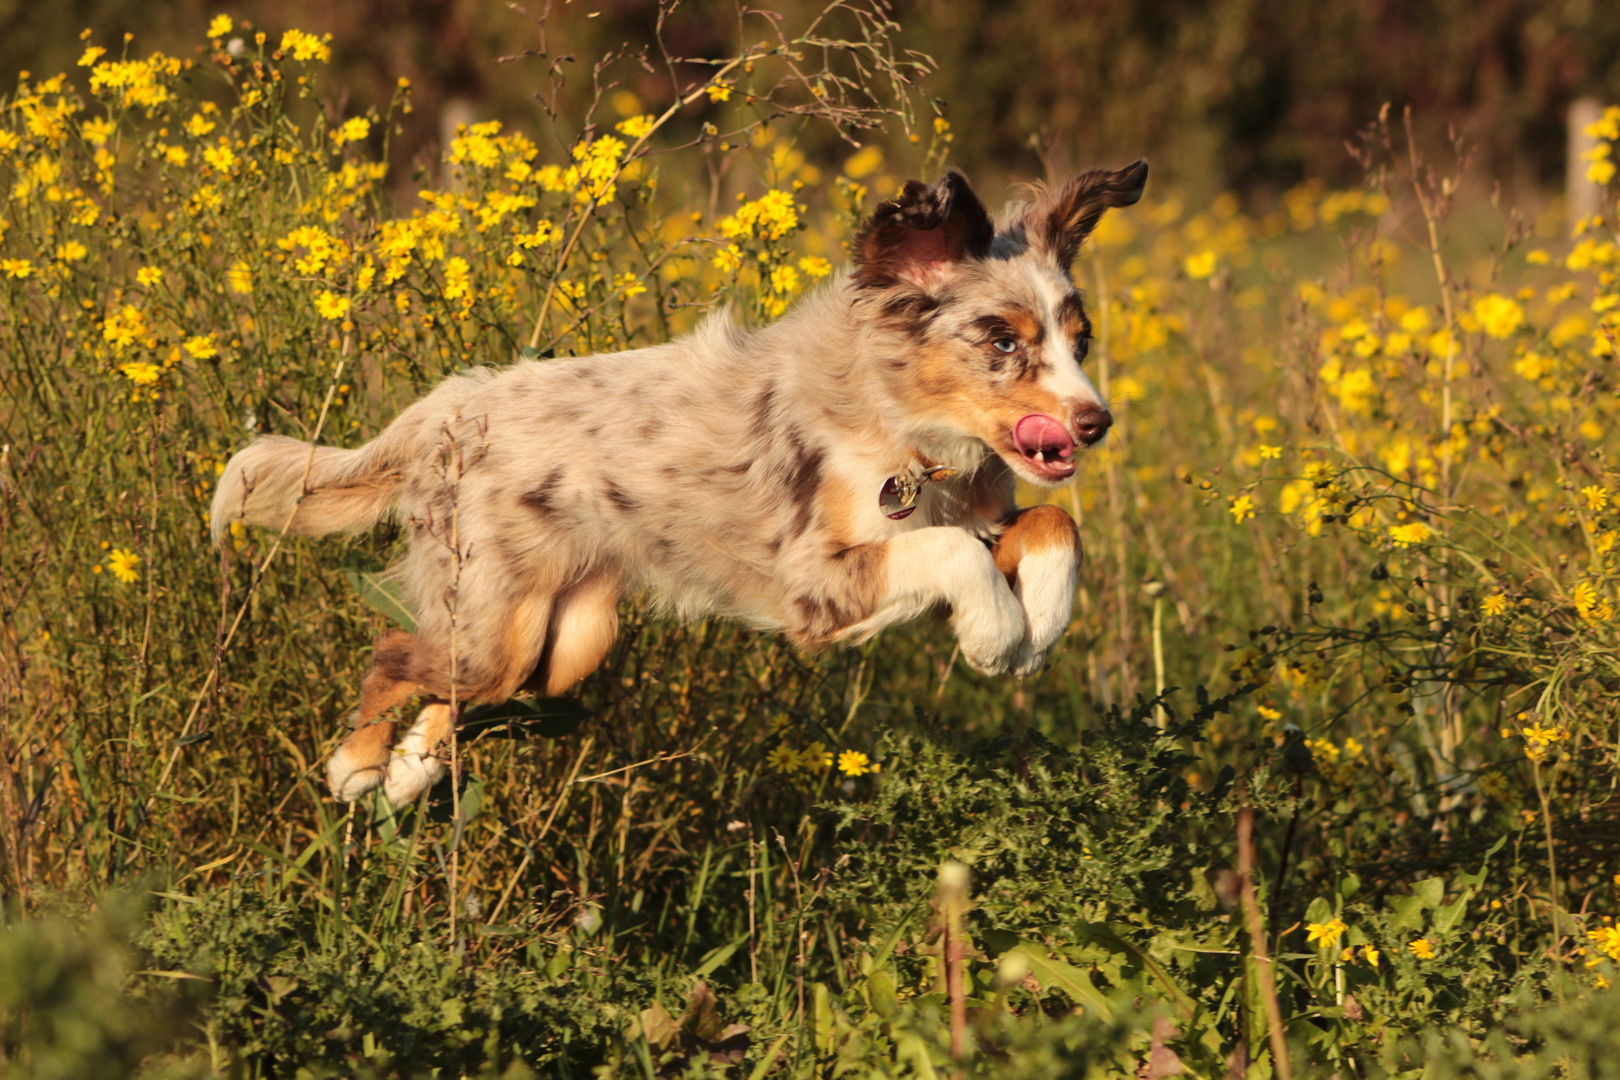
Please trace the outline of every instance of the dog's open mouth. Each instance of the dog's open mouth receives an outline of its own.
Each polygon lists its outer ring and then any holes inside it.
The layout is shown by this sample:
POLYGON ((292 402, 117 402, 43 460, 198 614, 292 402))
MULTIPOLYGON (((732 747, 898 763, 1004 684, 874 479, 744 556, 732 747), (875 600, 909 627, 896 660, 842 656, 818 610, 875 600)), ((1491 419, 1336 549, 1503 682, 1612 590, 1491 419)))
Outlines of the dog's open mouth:
POLYGON ((1075 443, 1067 428, 1061 422, 1046 414, 1030 414, 1022 418, 1013 429, 1013 439, 1017 449, 1030 469, 1043 479, 1064 479, 1074 472, 1075 443))

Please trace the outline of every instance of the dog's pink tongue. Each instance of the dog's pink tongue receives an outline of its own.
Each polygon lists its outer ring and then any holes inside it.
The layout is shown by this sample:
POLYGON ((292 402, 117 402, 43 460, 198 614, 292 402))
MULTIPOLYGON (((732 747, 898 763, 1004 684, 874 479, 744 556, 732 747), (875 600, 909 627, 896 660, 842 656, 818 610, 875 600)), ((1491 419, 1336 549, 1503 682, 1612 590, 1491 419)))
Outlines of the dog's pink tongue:
POLYGON ((1030 414, 1022 418, 1015 427, 1013 434, 1020 451, 1027 455, 1042 450, 1066 460, 1073 456, 1075 449, 1073 440, 1065 426, 1057 420, 1047 414, 1030 414))

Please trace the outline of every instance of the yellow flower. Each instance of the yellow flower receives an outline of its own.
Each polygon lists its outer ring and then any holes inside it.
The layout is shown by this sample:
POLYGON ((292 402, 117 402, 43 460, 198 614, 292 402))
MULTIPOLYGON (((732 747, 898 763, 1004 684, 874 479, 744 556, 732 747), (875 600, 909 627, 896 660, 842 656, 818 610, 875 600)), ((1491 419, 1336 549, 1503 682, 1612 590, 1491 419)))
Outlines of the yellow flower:
POLYGON ((443 293, 444 297, 448 299, 468 297, 470 285, 470 268, 466 260, 458 256, 450 259, 445 265, 446 284, 443 293))
POLYGON ((210 168, 222 173, 228 173, 234 169, 239 160, 226 140, 222 137, 217 146, 205 148, 202 155, 210 168))
POLYGON ((806 256, 798 261, 798 268, 812 278, 823 278, 829 276, 832 271, 832 266, 827 259, 815 256, 806 256))
POLYGON ((1501 594, 1494 594, 1485 598, 1480 602, 1480 611, 1487 617, 1494 617, 1503 613, 1508 605, 1507 598, 1501 594))
POLYGON ((139 580, 140 575, 138 569, 141 560, 139 556, 134 553, 124 549, 113 549, 110 554, 108 560, 108 567, 113 576, 123 583, 131 584, 139 580))
POLYGON ((1207 250, 1200 253, 1189 256, 1184 260, 1184 269, 1188 277, 1195 279, 1205 279, 1212 276, 1216 267, 1216 255, 1214 251, 1207 250))
POLYGON ((1476 300, 1472 313, 1489 336, 1501 339, 1509 337, 1521 327, 1524 321, 1524 312, 1517 302, 1499 294, 1490 294, 1476 300))
POLYGON ((218 355, 218 350, 212 335, 193 336, 185 342, 185 349, 193 357, 197 359, 207 359, 218 355))
POLYGON ((218 39, 231 32, 234 24, 230 17, 220 13, 214 17, 207 30, 206 36, 212 39, 218 39))
POLYGON ((729 245, 725 248, 718 250, 712 261, 715 268, 727 273, 732 273, 739 269, 743 263, 741 253, 735 245, 729 245))
POLYGON ((88 46, 77 62, 77 66, 88 67, 93 67, 106 52, 105 48, 98 46, 88 46))
POLYGON ((227 269, 226 276, 226 283, 229 290, 239 295, 247 295, 253 293, 253 282, 251 270, 247 263, 243 260, 238 260, 227 269))
POLYGON ((613 278, 612 285, 618 291, 621 298, 626 300, 638 295, 645 293, 647 289, 634 272, 628 271, 613 278))
POLYGON ((1273 721, 1280 719, 1283 715, 1281 711, 1272 707, 1264 705, 1261 705, 1257 707, 1258 714, 1264 719, 1273 721))
POLYGON ((1433 534, 1431 529, 1426 525, 1420 522, 1413 522, 1389 527, 1389 536, 1397 547, 1405 548, 1428 540, 1433 534))
POLYGON ((119 366, 118 370, 137 385, 149 385, 156 382, 162 374, 162 369, 156 365, 148 362, 133 362, 119 366))
POLYGON ((798 771, 800 767, 799 753, 785 745, 779 745, 768 754, 767 762, 778 773, 786 774, 798 771))
POLYGON ((654 117, 648 114, 629 118, 616 126, 617 131, 633 139, 639 139, 646 135, 652 130, 654 123, 654 117))
POLYGON ((825 772, 832 764, 832 754, 821 741, 814 741, 800 751, 799 758, 802 768, 817 773, 825 772))
POLYGON ((354 117, 346 121, 331 133, 334 143, 340 146, 348 143, 362 141, 370 135, 371 123, 369 119, 362 117, 354 117))
POLYGON ((843 170, 846 175, 857 180, 867 177, 881 167, 883 160, 883 153, 881 147, 875 144, 867 144, 845 161, 843 170))
POLYGON ((145 336, 146 328, 145 315, 138 309, 131 305, 125 305, 118 311, 109 316, 103 323, 103 338, 116 349, 121 350, 145 336))
POLYGON ((1307 944, 1318 944, 1321 949, 1332 949, 1348 929, 1347 924, 1337 917, 1325 923, 1311 923, 1307 925, 1307 944))
POLYGON ((1590 485, 1581 489, 1581 494, 1585 497, 1588 509, 1595 512, 1602 511, 1607 506, 1609 499, 1609 493, 1605 487, 1597 485, 1590 485))
POLYGON ((1370 967, 1378 968, 1381 954, 1379 950, 1371 945, 1367 945, 1362 948, 1363 957, 1370 967))
POLYGON ((1581 582, 1574 587, 1572 599, 1579 615, 1590 622, 1599 622, 1607 620, 1613 613, 1612 607, 1591 582, 1581 582))
POLYGON ((711 102, 723 102, 729 100, 731 93, 731 87, 721 82, 717 82, 708 86, 706 91, 711 102))
POLYGON ((1259 448, 1259 455, 1262 460, 1277 459, 1281 458, 1282 448, 1279 446, 1268 445, 1262 444, 1259 448))
POLYGON ((32 263, 28 260, 14 259, 2 259, 0 263, 0 272, 11 278, 20 279, 28 277, 33 271, 32 263))
POLYGON ((770 282, 772 290, 781 294, 787 294, 796 291, 800 284, 797 271, 790 266, 780 266, 771 271, 770 282))
POLYGON ((86 141, 95 146, 100 147, 104 145, 113 133, 114 127, 110 120, 103 118, 95 118, 84 123, 81 128, 81 134, 86 141))
POLYGON ((189 161, 189 152, 182 147, 178 146, 165 146, 163 150, 165 160, 170 164, 180 167, 186 166, 189 161))
POLYGON ((57 247, 56 252, 56 258, 64 262, 74 262, 82 260, 87 256, 88 250, 84 244, 76 240, 71 240, 57 247))
POLYGON ((295 60, 302 61, 314 60, 325 63, 330 57, 330 49, 327 43, 330 39, 330 34, 321 39, 302 31, 294 29, 286 32, 281 40, 280 51, 284 53, 290 53, 295 60))
POLYGON ((838 757, 838 767, 841 772, 850 777, 857 777, 872 771, 869 767, 869 759, 867 755, 861 752, 853 750, 845 750, 838 757))
POLYGON ((346 316, 350 310, 350 302, 348 298, 339 296, 329 290, 323 290, 317 297, 315 302, 317 310, 322 317, 329 320, 339 320, 346 316))
POLYGON ((1600 951, 1611 960, 1620 961, 1620 927, 1612 926, 1606 926, 1589 932, 1588 937, 1600 951))
POLYGON ((136 275, 137 281, 144 287, 150 288, 162 280, 164 273, 162 269, 155 267, 147 266, 139 269, 136 275))
POLYGON ((766 193, 758 200, 743 203, 735 214, 716 223, 718 231, 727 238, 751 236, 766 240, 779 240, 798 227, 799 221, 792 194, 774 189, 766 193))
POLYGON ((1247 519, 1254 516, 1255 503, 1249 495, 1245 494, 1237 497, 1229 507, 1228 512, 1234 517, 1234 522, 1240 524, 1247 519))
POLYGON ((201 112, 192 115, 184 125, 186 131, 195 138, 200 139, 212 131, 216 126, 214 122, 207 119, 201 112))

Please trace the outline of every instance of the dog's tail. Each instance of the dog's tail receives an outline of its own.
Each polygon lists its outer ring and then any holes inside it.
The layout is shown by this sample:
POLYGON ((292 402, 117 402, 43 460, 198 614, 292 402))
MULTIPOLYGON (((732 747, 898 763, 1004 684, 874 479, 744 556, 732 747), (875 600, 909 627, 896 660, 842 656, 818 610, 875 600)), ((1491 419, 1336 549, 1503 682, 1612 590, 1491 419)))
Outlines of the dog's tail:
POLYGON ((309 535, 359 531, 377 523, 404 480, 404 449, 392 428, 358 450, 318 446, 285 436, 261 436, 231 458, 222 474, 212 502, 210 520, 214 541, 219 543, 233 522, 278 529, 286 525, 288 534, 309 535))

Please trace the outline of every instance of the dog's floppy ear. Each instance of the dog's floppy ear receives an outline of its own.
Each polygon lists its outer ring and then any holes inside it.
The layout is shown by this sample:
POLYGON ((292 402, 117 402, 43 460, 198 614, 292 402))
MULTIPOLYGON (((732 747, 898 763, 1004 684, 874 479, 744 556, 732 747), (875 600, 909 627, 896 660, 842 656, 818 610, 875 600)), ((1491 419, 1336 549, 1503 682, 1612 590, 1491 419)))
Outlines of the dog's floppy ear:
POLYGON ((1094 229, 1107 209, 1134 205, 1142 196, 1148 172, 1148 164, 1139 160, 1119 171, 1093 170, 1076 176, 1059 189, 1046 192, 1027 219, 1029 240, 1051 253, 1065 270, 1070 267, 1083 241, 1094 229))
POLYGON ((880 204, 861 229, 854 242, 855 280, 859 285, 879 287, 905 282, 926 290, 949 277, 957 263, 966 258, 982 258, 989 250, 995 232, 992 220, 962 174, 952 169, 933 187, 917 180, 908 181, 899 195, 880 204))

